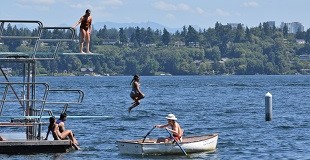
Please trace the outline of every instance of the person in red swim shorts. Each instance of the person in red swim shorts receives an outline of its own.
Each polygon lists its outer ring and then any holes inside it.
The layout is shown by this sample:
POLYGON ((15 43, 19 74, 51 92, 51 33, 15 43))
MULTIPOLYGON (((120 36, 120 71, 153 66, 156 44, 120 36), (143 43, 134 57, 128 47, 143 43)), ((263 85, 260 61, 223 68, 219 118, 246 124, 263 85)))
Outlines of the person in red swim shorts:
POLYGON ((164 128, 171 132, 174 138, 171 137, 163 138, 162 137, 157 139, 157 143, 165 142, 166 143, 176 140, 177 141, 182 141, 183 131, 183 130, 179 124, 179 123, 176 122, 177 119, 175 115, 173 114, 168 114, 168 116, 166 118, 168 123, 164 125, 155 125, 156 128, 164 128))

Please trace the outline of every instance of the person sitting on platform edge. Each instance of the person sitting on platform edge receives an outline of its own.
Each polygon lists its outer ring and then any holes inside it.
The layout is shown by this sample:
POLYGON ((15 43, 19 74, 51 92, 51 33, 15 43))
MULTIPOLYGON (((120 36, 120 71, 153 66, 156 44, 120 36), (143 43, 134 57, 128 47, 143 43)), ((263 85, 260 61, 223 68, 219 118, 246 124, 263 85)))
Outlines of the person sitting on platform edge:
POLYGON ((49 124, 48 129, 45 140, 48 140, 48 136, 51 131, 54 139, 55 140, 63 140, 68 136, 74 146, 77 148, 78 143, 74 136, 73 137, 73 132, 70 130, 66 130, 61 133, 60 133, 58 124, 56 124, 56 121, 54 117, 50 117, 49 120, 49 124))
POLYGON ((166 118, 168 122, 167 124, 163 125, 155 125, 156 128, 164 128, 171 132, 172 132, 173 137, 163 138, 158 138, 157 143, 163 142, 168 143, 170 141, 174 141, 175 138, 176 141, 182 141, 183 131, 179 124, 176 121, 177 119, 174 114, 168 114, 168 116, 166 118), (171 127, 171 129, 169 128, 167 127, 171 127), (172 138, 174 137, 174 139, 172 138))
POLYGON ((86 42, 86 53, 92 53, 90 51, 90 36, 92 29, 92 20, 90 8, 85 11, 85 15, 82 16, 79 20, 72 28, 74 28, 78 25, 80 24, 80 43, 79 41, 80 47, 80 53, 84 53, 83 51, 83 47, 85 41, 86 42))
POLYGON ((65 112, 60 114, 60 118, 56 121, 56 124, 58 124, 60 133, 63 133, 61 132, 65 131, 65 123, 64 123, 67 119, 67 115, 65 112))

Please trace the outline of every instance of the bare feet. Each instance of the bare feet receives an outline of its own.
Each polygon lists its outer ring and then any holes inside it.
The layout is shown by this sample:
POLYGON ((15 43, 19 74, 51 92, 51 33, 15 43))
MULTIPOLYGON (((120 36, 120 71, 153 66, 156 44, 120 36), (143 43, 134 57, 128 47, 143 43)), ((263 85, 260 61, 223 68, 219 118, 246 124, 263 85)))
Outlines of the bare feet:
POLYGON ((137 101, 132 103, 134 104, 132 106, 128 108, 128 112, 130 113, 133 108, 137 107, 140 103, 141 102, 137 101))
POLYGON ((72 145, 76 150, 80 150, 80 146, 79 148, 78 144, 72 143, 72 145))
POLYGON ((0 136, 0 141, 5 141, 5 139, 0 136))
POLYGON ((129 114, 134 107, 132 106, 128 108, 128 109, 129 114))

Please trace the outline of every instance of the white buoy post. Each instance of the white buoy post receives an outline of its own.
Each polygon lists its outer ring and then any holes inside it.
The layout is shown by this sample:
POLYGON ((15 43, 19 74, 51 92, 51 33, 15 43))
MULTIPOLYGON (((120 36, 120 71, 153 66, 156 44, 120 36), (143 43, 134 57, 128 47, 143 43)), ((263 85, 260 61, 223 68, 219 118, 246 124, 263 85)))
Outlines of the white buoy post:
POLYGON ((271 121, 272 117, 272 95, 268 92, 265 96, 265 120, 267 121, 271 121))

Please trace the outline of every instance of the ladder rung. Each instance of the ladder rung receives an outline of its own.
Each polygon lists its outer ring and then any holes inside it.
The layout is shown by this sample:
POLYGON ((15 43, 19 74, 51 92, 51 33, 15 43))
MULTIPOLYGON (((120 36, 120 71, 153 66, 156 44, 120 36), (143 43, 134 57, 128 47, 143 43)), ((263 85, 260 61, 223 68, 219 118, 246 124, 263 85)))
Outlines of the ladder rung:
POLYGON ((39 39, 40 42, 54 42, 67 41, 75 41, 75 39, 39 39))
POLYGON ((19 123, 13 122, 15 123, 7 122, 0 122, 0 126, 4 126, 2 127, 9 126, 7 127, 12 126, 32 126, 40 124, 41 123, 19 123))
POLYGON ((3 39, 6 38, 19 39, 38 39, 41 37, 27 36, 0 36, 0 40, 2 37, 3 39))

